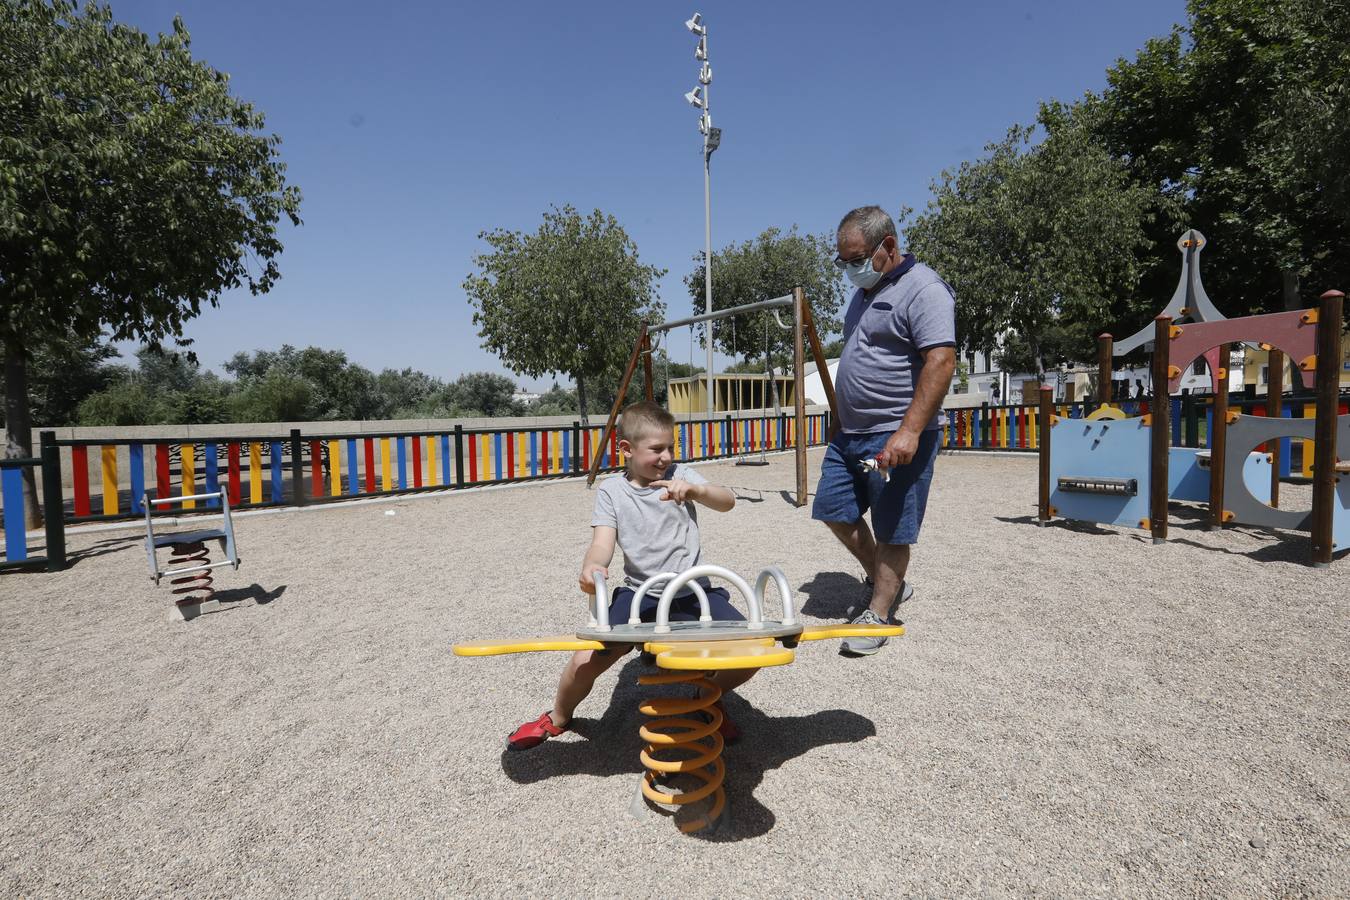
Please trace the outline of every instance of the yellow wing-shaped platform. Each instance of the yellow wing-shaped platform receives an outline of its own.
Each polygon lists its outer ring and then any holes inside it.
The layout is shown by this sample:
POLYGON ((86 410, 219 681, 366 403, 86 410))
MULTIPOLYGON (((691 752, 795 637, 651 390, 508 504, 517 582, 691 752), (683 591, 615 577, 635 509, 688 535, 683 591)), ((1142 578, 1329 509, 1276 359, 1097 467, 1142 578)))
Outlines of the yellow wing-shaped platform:
POLYGON ((604 645, 597 641, 579 639, 573 635, 561 635, 549 637, 470 641, 453 645, 453 653, 457 656, 474 657, 545 651, 569 651, 593 649, 603 649, 604 645))
POLYGON ((905 633, 904 627, 899 625, 866 625, 846 624, 806 626, 798 639, 800 642, 833 639, 843 639, 851 637, 898 637, 905 633))
POLYGON ((671 645, 657 645, 671 647, 657 652, 655 657, 656 665, 662 669, 705 671, 756 668, 786 665, 792 662, 796 653, 789 648, 774 646, 773 640, 732 640, 709 642, 682 642, 671 645))

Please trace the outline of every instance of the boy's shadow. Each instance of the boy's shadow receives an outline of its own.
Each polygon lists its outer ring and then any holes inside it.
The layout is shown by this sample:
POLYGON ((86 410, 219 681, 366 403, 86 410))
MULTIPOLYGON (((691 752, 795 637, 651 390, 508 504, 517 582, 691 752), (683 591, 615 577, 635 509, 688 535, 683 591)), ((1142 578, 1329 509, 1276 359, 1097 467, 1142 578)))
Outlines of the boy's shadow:
POLYGON ((800 609, 803 614, 821 619, 841 619, 847 617, 847 609, 858 604, 863 596, 863 583, 855 576, 838 571, 816 573, 812 579, 800 585, 798 589, 807 596, 800 609))
MULTIPOLYGON (((726 697, 727 713, 744 732, 741 741, 723 751, 729 820, 704 837, 713 842, 730 842, 761 836, 775 827, 774 813, 757 800, 753 794, 767 773, 821 745, 861 741, 876 734, 874 722, 859 714, 840 709, 824 710, 801 716, 769 717, 733 693, 726 697)), ((502 751, 502 764, 505 774, 518 784, 531 784, 548 778, 584 774, 601 776, 630 775, 633 782, 614 798, 615 815, 629 816, 628 805, 643 770, 639 755, 644 745, 637 732, 641 725, 651 720, 636 709, 641 699, 651 696, 689 696, 690 688, 678 686, 638 686, 637 677, 650 670, 635 656, 623 666, 609 706, 599 720, 576 718, 571 729, 584 740, 551 740, 529 751, 502 751)), ((676 823, 666 822, 673 832, 676 823)))

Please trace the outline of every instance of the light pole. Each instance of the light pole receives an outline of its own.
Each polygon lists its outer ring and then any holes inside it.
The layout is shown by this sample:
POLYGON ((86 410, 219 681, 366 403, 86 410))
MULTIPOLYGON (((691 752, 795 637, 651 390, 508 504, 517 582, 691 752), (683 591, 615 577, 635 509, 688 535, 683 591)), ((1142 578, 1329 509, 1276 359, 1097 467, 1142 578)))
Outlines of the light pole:
MULTIPOLYGON (((704 166, 705 226, 705 314, 712 314, 710 189, 710 159, 713 152, 720 146, 721 129, 713 127, 709 109, 709 88, 712 78, 712 70, 708 60, 707 41, 707 28, 698 12, 685 23, 689 31, 699 38, 694 57, 701 63, 698 78, 700 85, 685 95, 686 100, 696 108, 701 110, 699 129, 703 137, 702 151, 704 166)), ((706 325, 707 330, 706 341, 706 409, 709 420, 713 417, 714 408, 713 391, 713 359, 712 324, 710 320, 706 325)))

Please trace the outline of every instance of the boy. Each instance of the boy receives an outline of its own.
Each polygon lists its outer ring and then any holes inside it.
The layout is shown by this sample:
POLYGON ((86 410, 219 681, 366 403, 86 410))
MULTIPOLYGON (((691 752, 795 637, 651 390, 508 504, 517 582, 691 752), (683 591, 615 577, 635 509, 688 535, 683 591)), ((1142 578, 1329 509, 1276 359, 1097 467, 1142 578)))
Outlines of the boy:
MULTIPOLYGON (((650 576, 664 572, 680 573, 700 563, 700 544, 696 503, 722 513, 734 507, 736 498, 730 489, 710 483, 691 467, 673 464, 675 418, 652 402, 637 402, 623 409, 618 428, 618 449, 628 457, 625 474, 604 480, 597 491, 592 521, 593 537, 582 564, 579 580, 583 592, 595 593, 593 571, 607 572, 617 542, 624 552, 625 583, 614 590, 609 614, 611 623, 627 623, 634 589, 650 576)), ((625 643, 575 653, 561 677, 552 709, 516 729, 508 739, 509 750, 527 750, 568 730, 575 708, 590 692, 596 679, 635 646, 625 643)), ((730 604, 728 591, 700 578, 715 620, 744 620, 744 616, 730 604)), ((698 599, 689 588, 672 603, 670 621, 697 621, 699 613, 698 599)), ((709 677, 725 692, 745 683, 757 670, 724 670, 709 677)), ((660 592, 648 592, 641 603, 641 621, 654 622, 660 592)), ((740 733, 723 712, 722 736, 727 743, 735 742, 740 733)))

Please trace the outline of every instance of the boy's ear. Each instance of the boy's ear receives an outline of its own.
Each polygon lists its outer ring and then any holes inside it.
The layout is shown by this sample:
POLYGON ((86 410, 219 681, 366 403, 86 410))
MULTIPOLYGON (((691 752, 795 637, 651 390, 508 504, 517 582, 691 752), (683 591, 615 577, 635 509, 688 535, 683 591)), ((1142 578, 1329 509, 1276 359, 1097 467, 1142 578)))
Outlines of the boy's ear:
POLYGON ((632 455, 632 443, 626 439, 619 439, 617 446, 619 452, 628 455, 632 455))

